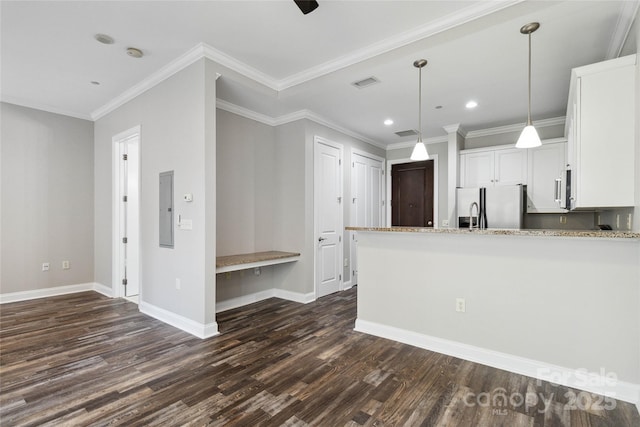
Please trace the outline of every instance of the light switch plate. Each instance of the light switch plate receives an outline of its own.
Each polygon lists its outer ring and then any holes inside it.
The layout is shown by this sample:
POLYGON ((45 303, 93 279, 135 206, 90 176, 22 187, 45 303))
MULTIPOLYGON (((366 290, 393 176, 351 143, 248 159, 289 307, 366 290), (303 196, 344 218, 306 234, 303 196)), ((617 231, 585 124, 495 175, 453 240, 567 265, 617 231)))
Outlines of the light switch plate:
POLYGON ((185 230, 192 230, 193 227, 191 219, 182 219, 180 223, 180 229, 185 230))

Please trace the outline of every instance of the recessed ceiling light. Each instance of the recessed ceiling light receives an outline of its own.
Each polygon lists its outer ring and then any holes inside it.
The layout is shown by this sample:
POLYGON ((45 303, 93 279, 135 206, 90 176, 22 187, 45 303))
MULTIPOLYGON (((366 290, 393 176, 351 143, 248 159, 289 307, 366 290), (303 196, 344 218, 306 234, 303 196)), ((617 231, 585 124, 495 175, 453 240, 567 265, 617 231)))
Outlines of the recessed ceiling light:
POLYGON ((99 34, 101 33, 97 34, 93 37, 99 42, 105 44, 112 44, 114 43, 114 39, 111 37, 105 34, 99 34))
POLYGON ((385 120, 384 121, 384 125, 389 126, 393 124, 395 122, 391 119, 387 119, 385 120))
POLYGON ((472 109, 477 107, 478 105, 479 104, 475 101, 471 100, 472 101, 468 101, 465 106, 468 109, 472 109))
POLYGON ((96 81, 91 81, 90 83, 93 85, 100 85, 100 82, 96 81))
POLYGON ((134 58, 140 58, 143 56, 143 52, 139 49, 133 47, 129 47, 126 51, 127 55, 128 55, 134 58))

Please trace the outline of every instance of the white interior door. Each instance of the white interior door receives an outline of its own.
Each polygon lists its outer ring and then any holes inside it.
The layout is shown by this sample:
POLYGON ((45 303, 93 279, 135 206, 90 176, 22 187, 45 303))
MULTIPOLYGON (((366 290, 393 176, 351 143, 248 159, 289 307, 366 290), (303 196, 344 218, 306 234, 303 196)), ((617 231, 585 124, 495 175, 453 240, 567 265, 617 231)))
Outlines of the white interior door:
MULTIPOLYGON (((351 225, 361 227, 381 227, 384 223, 384 159, 365 153, 360 153, 352 151, 352 173, 351 192, 352 196, 351 217, 351 225)), ((351 232, 350 256, 351 262, 351 284, 356 286, 358 277, 357 258, 357 232, 351 232)))
POLYGON ((129 131, 114 138, 116 149, 116 170, 114 188, 116 190, 114 203, 116 204, 116 223, 114 239, 114 280, 117 284, 115 296, 133 297, 139 294, 140 286, 140 236, 139 227, 140 223, 139 194, 140 143, 139 132, 129 131))
POLYGON ((321 297, 340 290, 342 286, 342 242, 343 224, 342 201, 342 146, 316 137, 314 159, 315 172, 314 177, 314 195, 316 219, 316 296, 321 297))

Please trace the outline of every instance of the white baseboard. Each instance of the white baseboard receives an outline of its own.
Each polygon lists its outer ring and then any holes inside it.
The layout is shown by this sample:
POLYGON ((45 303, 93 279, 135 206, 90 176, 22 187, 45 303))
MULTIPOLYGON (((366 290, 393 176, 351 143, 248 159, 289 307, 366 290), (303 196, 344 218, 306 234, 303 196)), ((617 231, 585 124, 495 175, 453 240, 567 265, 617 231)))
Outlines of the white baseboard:
POLYGON ((262 291, 251 294, 233 298, 227 300, 221 301, 216 303, 216 312, 222 312, 228 310, 237 308, 257 302, 265 300, 276 296, 273 288, 268 290, 262 291))
POLYGON ((306 304, 312 302, 316 300, 315 296, 315 292, 304 294, 281 289, 274 289, 275 293, 275 297, 278 298, 287 300, 299 303, 306 304))
POLYGON ((458 342, 447 340, 372 322, 357 318, 355 325, 356 331, 389 339, 432 351, 460 358, 466 360, 561 385, 614 398, 620 400, 636 404, 640 408, 640 385, 617 380, 613 381, 600 374, 567 368, 547 363, 495 351, 458 342))
POLYGON ((267 290, 225 300, 216 303, 216 312, 222 312, 228 310, 237 308, 274 297, 300 303, 306 304, 315 301, 315 293, 312 292, 305 294, 279 289, 273 288, 267 290))
POLYGON ((217 322, 213 322, 208 324, 203 324, 143 301, 139 301, 139 311, 144 314, 148 315, 168 324, 191 334, 199 338, 204 339, 215 336, 219 334, 217 322))
POLYGON ((10 293, 0 294, 0 304, 16 302, 42 298, 88 291, 95 291, 110 297, 112 296, 111 288, 109 288, 101 284, 93 282, 86 283, 33 290, 14 292, 10 293))
POLYGON ((345 291, 351 289, 353 285, 351 280, 348 281, 343 283, 343 289, 341 290, 345 291))

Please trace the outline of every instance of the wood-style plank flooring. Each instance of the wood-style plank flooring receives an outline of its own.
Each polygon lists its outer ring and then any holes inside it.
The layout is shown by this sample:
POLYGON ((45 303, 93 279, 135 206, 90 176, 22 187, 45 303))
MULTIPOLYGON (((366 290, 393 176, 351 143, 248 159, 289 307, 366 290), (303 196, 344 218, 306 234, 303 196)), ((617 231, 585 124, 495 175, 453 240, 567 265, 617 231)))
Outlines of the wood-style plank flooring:
POLYGON ((136 304, 90 292, 8 304, 0 306, 0 426, 71 425, 181 426, 185 425, 292 426, 640 426, 640 417, 634 405, 618 401, 600 403, 600 396, 580 394, 581 401, 572 405, 571 390, 507 372, 353 331, 356 309, 356 290, 349 290, 306 305, 272 299, 218 314, 220 336, 203 341, 138 312, 136 304))

